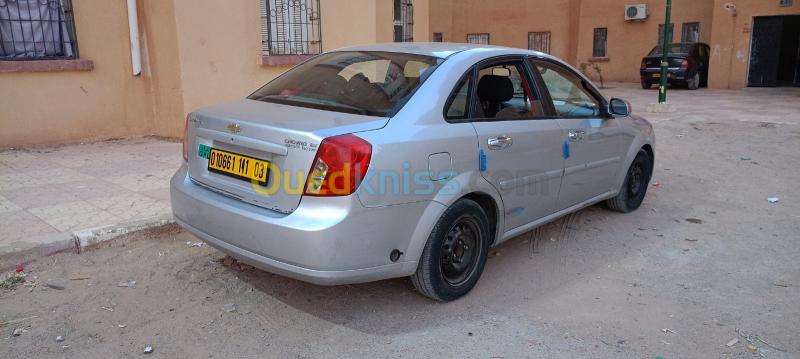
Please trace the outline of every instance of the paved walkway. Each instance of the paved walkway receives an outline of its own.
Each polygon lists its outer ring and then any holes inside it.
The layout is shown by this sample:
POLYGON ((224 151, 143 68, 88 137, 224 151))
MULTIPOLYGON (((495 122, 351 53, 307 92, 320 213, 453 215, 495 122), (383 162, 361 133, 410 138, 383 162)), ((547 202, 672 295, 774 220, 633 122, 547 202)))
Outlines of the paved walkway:
POLYGON ((50 244, 49 251, 58 250, 74 241, 74 232, 105 227, 117 227, 135 223, 145 223, 171 219, 168 183, 181 161, 181 144, 152 138, 136 138, 77 145, 2 151, 0 155, 0 256, 39 247, 43 244, 50 244))

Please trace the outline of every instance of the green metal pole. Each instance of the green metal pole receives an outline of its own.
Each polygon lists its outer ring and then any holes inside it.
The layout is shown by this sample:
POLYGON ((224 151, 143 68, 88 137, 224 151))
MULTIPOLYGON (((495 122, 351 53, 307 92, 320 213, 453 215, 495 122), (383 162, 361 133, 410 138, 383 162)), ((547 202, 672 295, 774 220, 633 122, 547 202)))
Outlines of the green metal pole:
POLYGON ((671 19, 671 6, 672 0, 666 0, 666 10, 663 40, 662 56, 661 63, 659 94, 658 103, 666 103, 666 91, 668 71, 668 59, 669 41, 671 29, 670 23, 671 19))

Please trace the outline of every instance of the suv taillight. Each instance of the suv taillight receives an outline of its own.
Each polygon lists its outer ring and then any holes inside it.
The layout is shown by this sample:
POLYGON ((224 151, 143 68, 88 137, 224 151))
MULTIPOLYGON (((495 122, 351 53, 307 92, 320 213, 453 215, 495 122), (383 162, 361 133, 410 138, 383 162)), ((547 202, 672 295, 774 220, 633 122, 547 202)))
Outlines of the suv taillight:
POLYGON ((182 152, 184 161, 188 161, 188 130, 188 126, 189 116, 187 115, 185 122, 185 123, 182 142, 182 152))
POLYGON ((372 148, 370 143, 352 134, 347 134, 327 138, 322 141, 318 150, 307 179, 305 190, 305 195, 326 197, 335 196, 345 196, 354 193, 367 171, 371 158, 372 148))
POLYGON ((685 68, 684 69, 689 67, 689 64, 687 59, 683 59, 681 63, 681 68, 685 68))
POLYGON ((647 67, 646 60, 642 60, 641 65, 641 69, 646 69, 647 67))

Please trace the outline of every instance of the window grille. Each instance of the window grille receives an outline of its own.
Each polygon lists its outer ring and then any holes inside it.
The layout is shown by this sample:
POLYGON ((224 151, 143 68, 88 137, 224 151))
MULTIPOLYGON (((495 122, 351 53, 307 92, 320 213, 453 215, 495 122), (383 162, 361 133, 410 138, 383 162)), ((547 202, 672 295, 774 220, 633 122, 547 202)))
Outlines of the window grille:
POLYGON ((321 53, 320 0, 261 0, 262 38, 262 50, 264 55, 312 55, 321 53))
POLYGON ((488 33, 476 33, 472 34, 467 34, 466 39, 467 43, 478 44, 482 44, 486 45, 490 44, 490 37, 488 33))
MULTIPOLYGON (((663 43, 664 35, 664 31, 665 27, 664 24, 659 24, 658 32, 657 45, 662 45, 663 43)), ((673 43, 674 33, 674 24, 670 22, 668 40, 669 43, 673 43)))
POLYGON ((432 42, 443 42, 443 33, 439 32, 434 32, 432 42))
POLYGON ((0 0, 0 59, 7 60, 52 59, 69 59, 78 57, 77 47, 71 0, 0 0))
POLYGON ((528 49, 545 53, 550 53, 551 36, 551 32, 530 32, 528 35, 528 49))
POLYGON ((607 57, 607 28, 595 28, 594 30, 593 53, 593 57, 607 57))
POLYGON ((690 23, 683 23, 682 28, 682 37, 681 42, 688 43, 694 43, 699 42, 699 38, 700 24, 697 22, 692 22, 690 23))
POLYGON ((413 5, 412 0, 394 0, 394 42, 414 42, 413 33, 413 5))

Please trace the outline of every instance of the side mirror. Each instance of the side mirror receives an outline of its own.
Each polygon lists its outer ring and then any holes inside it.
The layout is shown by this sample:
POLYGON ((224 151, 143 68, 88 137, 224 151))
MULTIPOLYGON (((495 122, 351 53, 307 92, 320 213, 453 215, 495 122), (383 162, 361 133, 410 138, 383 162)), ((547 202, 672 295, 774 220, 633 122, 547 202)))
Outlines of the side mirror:
POLYGON ((617 98, 612 98, 609 102, 608 108, 608 112, 613 115, 622 116, 628 116, 631 112, 631 105, 627 101, 617 98))

